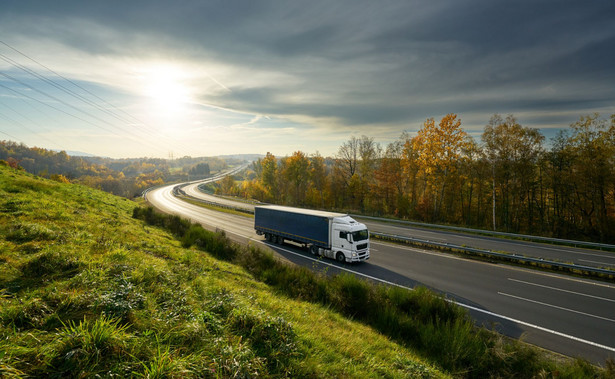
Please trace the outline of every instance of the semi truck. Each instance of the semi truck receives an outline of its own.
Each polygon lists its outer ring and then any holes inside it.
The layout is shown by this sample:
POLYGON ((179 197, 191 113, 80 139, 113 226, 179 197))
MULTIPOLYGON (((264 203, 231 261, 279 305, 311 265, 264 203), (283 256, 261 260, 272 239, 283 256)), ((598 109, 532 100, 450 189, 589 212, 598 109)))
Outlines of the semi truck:
POLYGON ((361 262, 370 258, 370 248, 369 233, 365 225, 356 221, 346 214, 271 205, 255 206, 255 220, 254 227, 258 235, 264 235, 266 240, 273 243, 281 244, 287 241, 292 241, 307 247, 312 254, 334 259, 340 262, 361 262))

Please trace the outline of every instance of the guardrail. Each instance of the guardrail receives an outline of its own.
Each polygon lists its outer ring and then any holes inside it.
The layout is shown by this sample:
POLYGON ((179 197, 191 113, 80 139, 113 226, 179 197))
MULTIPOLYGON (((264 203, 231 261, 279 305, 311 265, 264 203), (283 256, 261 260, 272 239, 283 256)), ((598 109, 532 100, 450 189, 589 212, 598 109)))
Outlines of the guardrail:
POLYGON ((534 241, 547 242, 555 244, 570 245, 576 247, 590 247, 594 248, 615 250, 615 245, 583 241, 536 236, 530 235, 501 232, 461 227, 425 223, 376 217, 359 215, 350 215, 353 217, 373 220, 383 222, 388 222, 404 224, 408 225, 447 230, 466 232, 488 235, 514 238, 534 241))
POLYGON ((254 211, 248 209, 227 205, 194 197, 189 195, 182 189, 183 185, 179 185, 173 188, 173 195, 177 197, 183 197, 191 200, 197 202, 207 205, 232 210, 249 214, 254 214, 254 211))
POLYGON ((549 266, 571 271, 587 272, 599 276, 607 276, 611 278, 615 278, 615 271, 613 270, 598 268, 566 263, 545 260, 541 258, 527 257, 522 255, 501 253, 488 250, 479 249, 451 244, 415 238, 374 232, 370 232, 370 235, 378 238, 387 239, 395 241, 399 241, 410 244, 418 244, 466 252, 480 255, 490 257, 515 261, 522 262, 532 263, 543 266, 549 266))

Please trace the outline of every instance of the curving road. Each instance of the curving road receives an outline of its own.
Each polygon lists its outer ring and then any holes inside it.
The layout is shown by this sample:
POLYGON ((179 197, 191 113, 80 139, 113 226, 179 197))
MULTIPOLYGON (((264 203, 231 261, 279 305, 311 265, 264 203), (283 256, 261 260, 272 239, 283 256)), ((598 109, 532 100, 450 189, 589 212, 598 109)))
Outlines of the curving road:
POLYGON ((289 261, 319 270, 330 272, 349 271, 376 281, 412 288, 418 285, 426 286, 444 294, 450 299, 467 308, 476 321, 487 325, 496 325, 496 329, 502 333, 562 354, 582 357, 602 365, 608 357, 615 359, 615 286, 599 282, 468 260, 436 252, 372 241, 372 258, 368 262, 357 265, 338 264, 333 261, 319 261, 295 245, 288 244, 283 246, 269 245, 254 233, 252 218, 217 212, 187 203, 173 196, 172 191, 173 185, 150 191, 146 199, 155 207, 165 212, 180 215, 202 224, 209 229, 223 229, 231 239, 244 243, 255 243, 267 246, 289 261))

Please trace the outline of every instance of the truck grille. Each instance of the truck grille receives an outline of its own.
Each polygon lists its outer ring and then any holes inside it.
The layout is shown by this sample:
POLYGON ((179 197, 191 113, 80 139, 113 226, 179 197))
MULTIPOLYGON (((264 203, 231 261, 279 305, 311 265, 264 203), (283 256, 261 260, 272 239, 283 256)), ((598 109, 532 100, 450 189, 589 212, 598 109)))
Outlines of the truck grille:
POLYGON ((367 249, 368 245, 366 242, 365 244, 361 244, 357 245, 357 250, 362 250, 367 249))

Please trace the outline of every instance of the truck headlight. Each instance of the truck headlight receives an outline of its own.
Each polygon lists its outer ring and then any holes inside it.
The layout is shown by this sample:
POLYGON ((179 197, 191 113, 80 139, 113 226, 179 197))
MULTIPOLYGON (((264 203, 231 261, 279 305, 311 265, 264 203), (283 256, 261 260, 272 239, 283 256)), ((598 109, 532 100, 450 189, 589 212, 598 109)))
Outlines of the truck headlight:
POLYGON ((357 257, 357 253, 353 252, 352 255, 353 257, 357 257))

